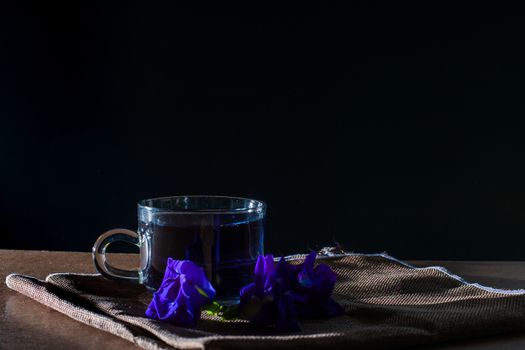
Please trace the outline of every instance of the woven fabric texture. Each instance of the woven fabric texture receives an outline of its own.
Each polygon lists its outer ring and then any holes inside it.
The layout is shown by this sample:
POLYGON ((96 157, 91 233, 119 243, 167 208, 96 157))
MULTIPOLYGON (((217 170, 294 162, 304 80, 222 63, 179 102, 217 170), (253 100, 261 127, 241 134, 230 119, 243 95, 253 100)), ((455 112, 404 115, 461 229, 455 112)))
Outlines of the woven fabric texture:
POLYGON ((423 345, 449 340, 470 338, 525 330, 525 291, 507 291, 491 289, 468 283, 440 268, 413 268, 384 254, 370 255, 349 254, 322 260, 339 275, 333 296, 345 309, 345 315, 330 319, 301 319, 302 332, 286 334, 278 333, 271 329, 255 329, 243 320, 225 321, 203 314, 196 329, 187 329, 145 318, 144 313, 152 294, 140 285, 126 285, 95 275, 71 274, 51 274, 43 281, 27 276, 15 274, 9 275, 6 280, 8 287, 29 297, 78 321, 123 338, 145 349, 195 349, 242 348, 261 349, 294 348, 298 347, 317 348, 389 349, 423 345))

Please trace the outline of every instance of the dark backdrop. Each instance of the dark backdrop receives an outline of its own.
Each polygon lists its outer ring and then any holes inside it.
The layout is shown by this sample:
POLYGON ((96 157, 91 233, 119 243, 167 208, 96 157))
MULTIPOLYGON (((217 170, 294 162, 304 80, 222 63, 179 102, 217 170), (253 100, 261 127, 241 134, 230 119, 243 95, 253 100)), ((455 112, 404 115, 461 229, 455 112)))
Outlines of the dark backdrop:
POLYGON ((135 227, 136 200, 169 194, 222 194, 259 198, 269 203, 267 250, 279 254, 316 248, 337 241, 354 251, 370 252, 387 251, 402 258, 525 259, 525 142, 523 137, 525 54, 523 12, 506 2, 468 4, 464 2, 348 2, 277 3, 245 1, 209 4, 196 1, 146 2, 13 2, 1 4, 0 39, 0 188, 1 248, 88 250, 100 232, 113 227, 135 227))

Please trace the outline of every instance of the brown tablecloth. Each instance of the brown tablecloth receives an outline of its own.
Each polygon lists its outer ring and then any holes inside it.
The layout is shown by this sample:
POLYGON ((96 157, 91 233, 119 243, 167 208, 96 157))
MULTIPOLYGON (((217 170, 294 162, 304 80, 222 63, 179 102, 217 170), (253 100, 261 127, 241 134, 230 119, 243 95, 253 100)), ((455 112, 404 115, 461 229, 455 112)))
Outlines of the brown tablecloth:
POLYGON ((317 348, 388 349, 428 344, 446 340, 469 338, 525 330, 525 290, 510 291, 498 290, 470 284, 438 267, 414 268, 384 254, 367 255, 350 254, 322 259, 339 274, 333 297, 345 308, 345 315, 327 320, 301 320, 302 333, 278 334, 270 329, 254 329, 246 322, 241 320, 225 322, 204 314, 196 329, 181 328, 143 317, 151 296, 142 286, 123 285, 97 275, 85 274, 51 274, 43 281, 27 276, 12 274, 7 277, 6 282, 9 287, 81 322, 124 338, 145 349, 292 348, 296 347, 317 348))

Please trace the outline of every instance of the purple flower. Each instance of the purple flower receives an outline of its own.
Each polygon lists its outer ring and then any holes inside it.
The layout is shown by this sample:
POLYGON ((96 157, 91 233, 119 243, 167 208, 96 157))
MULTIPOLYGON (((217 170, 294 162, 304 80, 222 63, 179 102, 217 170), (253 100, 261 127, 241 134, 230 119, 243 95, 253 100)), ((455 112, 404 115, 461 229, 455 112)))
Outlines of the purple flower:
POLYGON ((296 320, 296 314, 292 287, 294 283, 294 270, 292 266, 285 262, 282 257, 276 267, 272 255, 265 256, 259 256, 256 263, 254 274, 254 282, 249 284, 241 289, 239 308, 243 316, 248 318, 254 324, 258 326, 266 326, 275 324, 278 329, 285 331, 296 331, 300 330, 296 320))
POLYGON ((314 265, 317 253, 313 252, 307 256, 302 264, 296 266, 297 284, 295 288, 295 293, 298 316, 303 317, 331 317, 340 315, 345 312, 340 305, 331 298, 332 293, 334 288, 337 276, 327 264, 318 264, 314 269, 314 265))
POLYGON ((293 266, 287 263, 282 257, 276 266, 272 255, 258 258, 255 268, 254 282, 241 289, 239 308, 243 316, 248 318, 256 325, 265 326, 275 324, 278 329, 288 331, 295 331, 300 330, 296 317, 330 317, 344 314, 341 306, 331 298, 337 276, 327 264, 320 264, 314 268, 317 253, 313 252, 306 257, 303 263, 293 266))
POLYGON ((214 288, 208 280, 203 270, 192 262, 187 260, 176 260, 169 258, 162 283, 158 290, 154 294, 152 299, 146 311, 146 317, 156 319, 168 322, 178 326, 190 327, 195 326, 200 317, 201 309, 202 306, 212 301, 216 294, 214 288))

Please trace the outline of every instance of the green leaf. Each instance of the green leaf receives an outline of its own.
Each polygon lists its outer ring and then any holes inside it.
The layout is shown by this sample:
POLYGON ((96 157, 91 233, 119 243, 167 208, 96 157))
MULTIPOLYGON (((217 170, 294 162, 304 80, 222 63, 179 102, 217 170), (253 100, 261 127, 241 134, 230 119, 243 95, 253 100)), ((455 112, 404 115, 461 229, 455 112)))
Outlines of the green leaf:
POLYGON ((222 314, 222 319, 225 320, 229 320, 233 319, 238 318, 239 314, 238 308, 236 304, 235 306, 224 307, 222 314))
POLYGON ((207 314, 216 316, 220 316, 221 311, 222 313, 223 306, 214 301, 214 302, 211 303, 204 306, 203 305, 203 310, 206 311, 207 314))
POLYGON ((222 320, 230 320, 238 317, 238 305, 226 306, 222 305, 216 302, 211 303, 206 305, 202 309, 209 315, 217 316, 222 320))

